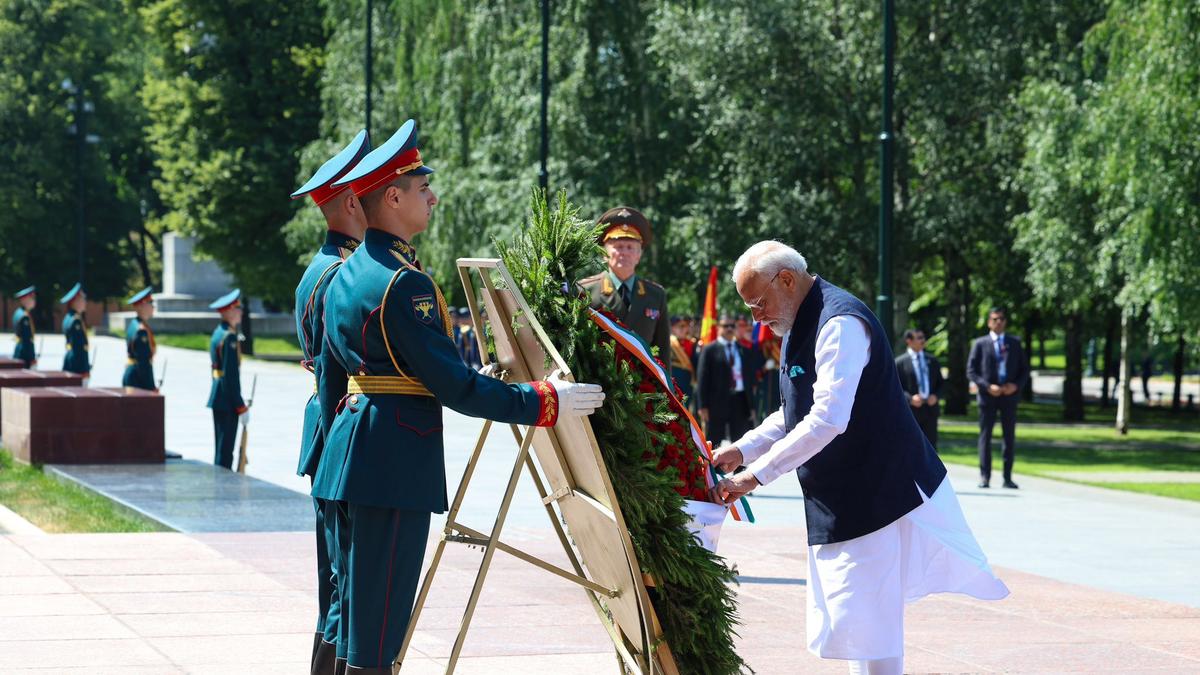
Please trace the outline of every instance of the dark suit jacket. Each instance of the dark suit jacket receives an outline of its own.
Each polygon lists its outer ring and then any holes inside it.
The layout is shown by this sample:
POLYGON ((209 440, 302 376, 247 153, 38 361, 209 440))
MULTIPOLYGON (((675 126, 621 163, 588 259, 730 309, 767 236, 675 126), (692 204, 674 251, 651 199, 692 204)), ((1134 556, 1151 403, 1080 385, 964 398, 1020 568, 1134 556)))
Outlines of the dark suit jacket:
POLYGON ((985 335, 976 339, 971 348, 967 366, 967 377, 975 383, 978 390, 977 397, 980 404, 1000 400, 1015 400, 1020 394, 1021 389, 1027 385, 1029 375, 1026 357, 1019 339, 1006 333, 1004 337, 1007 350, 1006 365, 1006 381, 1017 385, 1017 391, 1008 397, 993 397, 986 393, 990 384, 1001 384, 998 373, 998 362, 990 335, 985 335))
MULTIPOLYGON (((696 392, 698 408, 710 408, 710 416, 714 410, 720 411, 728 408, 734 386, 732 372, 724 344, 714 341, 704 347, 700 353, 698 370, 696 392)), ((752 399, 754 374, 752 356, 748 350, 735 342, 735 346, 740 354, 745 392, 752 399)))
POLYGON ((635 279, 630 305, 627 310, 607 271, 579 281, 579 285, 589 293, 591 307, 598 309, 604 309, 612 313, 624 324, 636 333, 650 346, 658 349, 658 358, 665 364, 670 364, 670 327, 666 292, 661 286, 638 275, 635 279))
MULTIPOLYGON (((906 351, 895 359, 901 387, 909 397, 919 393, 919 385, 911 356, 906 351)), ((925 356, 929 373, 929 392, 940 399, 942 395, 942 387, 944 383, 944 379, 941 373, 940 365, 936 358, 925 351, 925 356)))

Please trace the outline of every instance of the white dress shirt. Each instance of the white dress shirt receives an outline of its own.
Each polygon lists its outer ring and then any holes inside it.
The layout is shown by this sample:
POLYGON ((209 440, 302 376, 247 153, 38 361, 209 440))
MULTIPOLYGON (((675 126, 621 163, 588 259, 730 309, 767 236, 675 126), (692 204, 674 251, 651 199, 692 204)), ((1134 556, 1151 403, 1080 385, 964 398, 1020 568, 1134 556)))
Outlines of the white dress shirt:
POLYGON ((783 409, 778 410, 734 444, 742 453, 747 468, 761 484, 765 485, 804 464, 847 428, 861 375, 870 358, 870 334, 865 322, 853 316, 843 315, 830 318, 818 333, 816 340, 816 380, 813 386, 813 405, 809 412, 790 432, 786 431, 783 409))
POLYGON ((718 337, 717 341, 723 351, 731 369, 731 384, 734 392, 743 392, 745 388, 744 377, 740 355, 740 351, 737 342, 725 340, 724 338, 718 337))

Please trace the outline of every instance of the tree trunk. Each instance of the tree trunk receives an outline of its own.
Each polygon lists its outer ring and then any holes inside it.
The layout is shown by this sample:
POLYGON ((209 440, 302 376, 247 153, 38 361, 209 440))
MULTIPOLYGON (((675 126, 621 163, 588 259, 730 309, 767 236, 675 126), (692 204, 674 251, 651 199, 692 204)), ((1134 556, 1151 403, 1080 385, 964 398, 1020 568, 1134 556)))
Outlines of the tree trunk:
POLYGON ((1031 370, 1032 366, 1032 352, 1034 336, 1034 326, 1036 322, 1036 313, 1031 313, 1030 317, 1025 321, 1023 332, 1023 341, 1026 363, 1024 364, 1026 371, 1029 375, 1028 384, 1021 389, 1022 400, 1026 402, 1032 402, 1034 398, 1034 382, 1031 370))
POLYGON ((1129 352, 1131 327, 1132 322, 1130 312, 1122 311, 1121 328, 1119 376, 1120 393, 1115 426, 1117 432, 1123 435, 1127 434, 1131 423, 1132 405, 1132 390, 1130 384, 1130 356, 1129 352))
POLYGON ((1083 315, 1079 312, 1073 312, 1066 317, 1064 346, 1066 358, 1065 373, 1063 384, 1063 421, 1083 421, 1084 411, 1082 385, 1083 353, 1083 315))
POLYGON ((1046 369, 1046 340, 1047 326, 1041 325, 1039 332, 1039 369, 1046 369))
POLYGON ((1173 367, 1174 382, 1173 389, 1172 410, 1176 412, 1180 411, 1182 407, 1182 384, 1185 362, 1185 339, 1182 331, 1178 337, 1177 348, 1174 360, 1173 367))
POLYGON ((245 337, 241 344, 241 350, 243 354, 250 355, 254 355, 254 342, 250 306, 250 298, 244 294, 241 299, 244 309, 241 327, 242 335, 245 337))
POLYGON ((967 352, 972 328, 969 322, 970 292, 970 283, 969 272, 965 263, 956 252, 950 251, 943 256, 946 264, 946 296, 949 302, 947 329, 948 346, 946 362, 949 376, 945 386, 945 414, 966 414, 969 397, 969 391, 966 373, 967 352))
POLYGON ((1109 379, 1112 372, 1113 356, 1113 344, 1115 339, 1116 327, 1116 318, 1113 312, 1109 312, 1104 345, 1102 376, 1101 408, 1107 408, 1110 403, 1109 379))

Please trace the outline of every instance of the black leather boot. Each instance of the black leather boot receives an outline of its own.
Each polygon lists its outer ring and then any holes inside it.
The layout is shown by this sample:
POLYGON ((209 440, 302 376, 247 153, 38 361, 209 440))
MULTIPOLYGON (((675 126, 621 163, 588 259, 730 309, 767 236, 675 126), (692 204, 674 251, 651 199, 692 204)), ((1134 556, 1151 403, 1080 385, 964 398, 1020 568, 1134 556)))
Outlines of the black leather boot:
POLYGON ((348 664, 345 658, 339 657, 335 659, 334 675, 345 675, 347 671, 348 664))
POLYGON ((336 666, 336 644, 319 639, 318 644, 315 650, 311 667, 311 675, 336 675, 337 671, 336 666))

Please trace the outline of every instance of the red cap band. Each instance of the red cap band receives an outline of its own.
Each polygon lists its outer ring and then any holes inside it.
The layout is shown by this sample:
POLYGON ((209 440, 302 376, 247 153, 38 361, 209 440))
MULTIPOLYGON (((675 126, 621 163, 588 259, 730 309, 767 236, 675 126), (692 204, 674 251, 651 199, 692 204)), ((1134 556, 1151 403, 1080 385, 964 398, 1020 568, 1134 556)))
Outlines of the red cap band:
POLYGON ((358 179, 353 181, 349 184, 355 195, 361 197, 388 183, 397 176, 407 173, 423 166, 419 149, 414 147, 407 151, 400 153, 377 169, 358 179))

